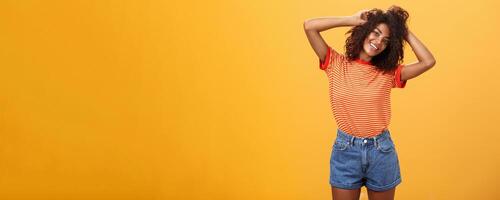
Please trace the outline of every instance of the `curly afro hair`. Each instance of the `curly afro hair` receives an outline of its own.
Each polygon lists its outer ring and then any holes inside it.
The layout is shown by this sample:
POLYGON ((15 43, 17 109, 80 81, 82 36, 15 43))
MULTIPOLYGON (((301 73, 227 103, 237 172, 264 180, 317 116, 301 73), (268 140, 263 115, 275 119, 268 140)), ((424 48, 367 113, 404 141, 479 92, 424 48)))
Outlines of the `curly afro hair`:
POLYGON ((371 62, 378 69, 385 72, 393 71, 403 60, 404 56, 403 48, 404 48, 405 37, 407 36, 408 30, 406 23, 409 16, 408 12, 397 6, 391 6, 386 12, 376 8, 369 11, 366 16, 366 22, 360 25, 355 26, 346 33, 351 35, 346 40, 345 50, 348 60, 352 61, 358 59, 360 53, 363 49, 364 40, 379 24, 384 23, 388 26, 390 30, 389 41, 386 49, 376 56, 372 57, 371 62))

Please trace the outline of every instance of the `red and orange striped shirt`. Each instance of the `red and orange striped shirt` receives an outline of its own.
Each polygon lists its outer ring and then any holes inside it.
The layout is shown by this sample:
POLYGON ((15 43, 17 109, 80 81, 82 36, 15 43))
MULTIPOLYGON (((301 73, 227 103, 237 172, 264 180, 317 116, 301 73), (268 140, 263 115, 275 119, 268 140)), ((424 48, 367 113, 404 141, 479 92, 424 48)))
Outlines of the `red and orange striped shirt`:
POLYGON ((390 96, 392 88, 404 88, 406 84, 406 80, 401 82, 400 76, 403 65, 399 65, 392 73, 384 73, 368 62, 359 59, 354 61, 350 61, 343 55, 339 53, 329 46, 327 53, 323 64, 320 59, 320 69, 324 70, 329 80, 329 92, 331 107, 335 120, 339 129, 354 136, 363 137, 371 137, 377 135, 389 126, 391 115, 391 109, 390 96))

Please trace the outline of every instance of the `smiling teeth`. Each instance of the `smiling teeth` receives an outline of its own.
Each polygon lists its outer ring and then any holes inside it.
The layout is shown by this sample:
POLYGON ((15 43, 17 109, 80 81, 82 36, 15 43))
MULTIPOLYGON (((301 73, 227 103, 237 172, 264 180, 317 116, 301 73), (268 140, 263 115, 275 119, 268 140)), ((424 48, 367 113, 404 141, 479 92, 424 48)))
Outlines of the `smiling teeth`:
POLYGON ((374 48, 378 50, 378 49, 374 44, 370 43, 370 45, 374 48))

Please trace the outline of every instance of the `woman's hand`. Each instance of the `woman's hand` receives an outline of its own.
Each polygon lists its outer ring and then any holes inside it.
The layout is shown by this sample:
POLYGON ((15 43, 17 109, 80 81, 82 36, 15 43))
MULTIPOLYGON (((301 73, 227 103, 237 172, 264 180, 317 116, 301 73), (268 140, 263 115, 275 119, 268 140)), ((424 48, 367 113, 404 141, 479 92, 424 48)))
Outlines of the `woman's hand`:
POLYGON ((365 23, 367 19, 367 16, 369 12, 369 10, 365 9, 359 11, 353 15, 351 16, 353 21, 353 26, 361 25, 365 23))
POLYGON ((407 33, 404 37, 404 40, 409 43, 410 42, 409 39, 409 35, 412 34, 409 28, 407 28, 407 33))

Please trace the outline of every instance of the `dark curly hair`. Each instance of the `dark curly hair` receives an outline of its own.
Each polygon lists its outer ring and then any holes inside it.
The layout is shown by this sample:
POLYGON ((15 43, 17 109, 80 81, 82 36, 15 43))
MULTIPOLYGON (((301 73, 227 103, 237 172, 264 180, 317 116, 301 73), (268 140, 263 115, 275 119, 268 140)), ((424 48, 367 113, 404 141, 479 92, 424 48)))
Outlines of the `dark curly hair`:
POLYGON ((403 61, 404 55, 403 47, 404 48, 405 37, 407 36, 408 30, 406 23, 409 16, 408 12, 397 6, 391 6, 386 12, 376 8, 369 11, 366 16, 366 22, 360 25, 355 26, 346 33, 351 35, 346 40, 345 50, 348 60, 352 61, 358 59, 360 53, 363 49, 364 40, 379 24, 384 23, 389 27, 390 30, 389 41, 385 50, 371 59, 371 63, 380 70, 386 72, 392 71, 403 61))

